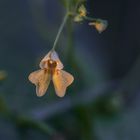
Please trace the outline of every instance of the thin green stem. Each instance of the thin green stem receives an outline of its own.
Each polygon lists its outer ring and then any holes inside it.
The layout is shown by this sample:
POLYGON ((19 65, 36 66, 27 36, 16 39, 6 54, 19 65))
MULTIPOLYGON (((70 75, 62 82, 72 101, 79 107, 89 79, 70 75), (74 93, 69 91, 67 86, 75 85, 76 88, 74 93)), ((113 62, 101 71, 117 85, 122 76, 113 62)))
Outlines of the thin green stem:
POLYGON ((73 26, 72 22, 73 22, 71 19, 70 17, 67 23, 67 36, 68 34, 67 39, 67 43, 68 41, 67 46, 67 58, 69 63, 71 59, 72 60, 71 58, 73 58, 74 52, 73 48, 74 50, 73 45, 74 47, 73 40, 73 26))
POLYGON ((85 16, 84 19, 95 22, 99 19, 95 18, 85 16))
POLYGON ((68 11, 64 17, 63 21, 59 29, 55 40, 53 45, 52 50, 55 50, 56 46, 62 31, 66 23, 69 16, 69 15, 68 11))
MULTIPOLYGON (((69 16, 74 15, 76 14, 73 14, 70 12, 70 4, 68 1, 67 6, 67 10, 66 15, 65 15, 61 25, 56 36, 56 38, 53 45, 52 50, 53 52, 56 48, 56 46, 60 37, 62 31, 66 23, 69 16)), ((76 5, 74 11, 74 13, 75 13, 77 9, 79 4, 81 1, 79 1, 76 5)))

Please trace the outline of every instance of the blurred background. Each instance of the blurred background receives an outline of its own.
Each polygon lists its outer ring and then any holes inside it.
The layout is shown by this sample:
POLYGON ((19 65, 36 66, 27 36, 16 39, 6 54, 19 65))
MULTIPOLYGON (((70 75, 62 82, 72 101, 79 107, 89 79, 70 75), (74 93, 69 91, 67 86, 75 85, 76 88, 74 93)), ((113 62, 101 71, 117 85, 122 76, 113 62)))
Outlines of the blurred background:
POLYGON ((109 24, 107 29, 101 35, 93 28, 88 26, 88 22, 76 23, 69 19, 59 41, 57 49, 58 54, 64 65, 64 69, 74 75, 75 79, 74 83, 69 87, 64 98, 60 98, 56 96, 52 83, 44 97, 38 98, 35 92, 35 86, 30 83, 27 76, 33 71, 39 69, 38 65, 40 61, 44 56, 51 49, 59 27, 65 13, 65 0, 7 0, 1 0, 0 3, 0 140, 28 140, 32 139, 37 140, 124 140, 140 139, 140 62, 140 41, 139 37, 140 29, 140 4, 139 0, 105 0, 87 0, 86 5, 89 16, 108 20, 109 24))

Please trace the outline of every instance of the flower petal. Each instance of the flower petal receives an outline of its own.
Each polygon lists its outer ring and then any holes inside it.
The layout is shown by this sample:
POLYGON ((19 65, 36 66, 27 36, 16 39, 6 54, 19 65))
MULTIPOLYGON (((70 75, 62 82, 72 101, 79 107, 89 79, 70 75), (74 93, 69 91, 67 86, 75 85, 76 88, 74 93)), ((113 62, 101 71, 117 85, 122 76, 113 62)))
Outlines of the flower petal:
POLYGON ((49 74, 46 70, 39 70, 34 72, 33 72, 29 75, 29 79, 32 83, 36 85, 36 92, 37 96, 41 97, 42 96, 45 94, 48 88, 51 78, 50 72, 49 74))
POLYGON ((108 24, 109 23, 105 20, 98 19, 96 22, 90 22, 89 24, 90 26, 94 26, 99 33, 101 33, 107 28, 108 24))
POLYGON ((63 69, 64 66, 63 65, 59 58, 57 53, 55 51, 51 51, 41 60, 40 65, 41 70, 42 69, 46 68, 47 70, 48 66, 47 61, 51 59, 52 60, 57 62, 57 66, 56 69, 60 69, 58 70, 63 69))
POLYGON ((65 94, 67 87, 73 82, 74 78, 72 75, 65 71, 61 70, 57 71, 56 71, 53 76, 52 78, 55 89, 56 94, 60 97, 63 97, 65 94))
POLYGON ((41 61, 39 65, 41 69, 48 68, 48 66, 47 62, 50 58, 51 54, 51 51, 49 52, 48 53, 41 61))

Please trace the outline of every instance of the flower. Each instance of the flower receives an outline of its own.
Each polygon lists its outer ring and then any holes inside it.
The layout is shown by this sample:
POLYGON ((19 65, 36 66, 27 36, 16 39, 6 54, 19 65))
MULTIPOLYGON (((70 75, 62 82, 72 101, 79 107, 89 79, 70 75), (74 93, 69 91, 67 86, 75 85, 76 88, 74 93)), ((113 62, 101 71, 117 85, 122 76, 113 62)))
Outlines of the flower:
POLYGON ((74 22, 79 22, 83 21, 83 19, 79 14, 74 17, 74 22))
POLYGON ((36 85, 36 90, 37 96, 41 97, 42 96, 46 93, 47 90, 51 80, 53 81, 54 86, 56 94, 60 97, 63 97, 65 94, 67 87, 72 83, 74 79, 72 75, 69 73, 63 70, 62 71, 63 67, 64 67, 57 54, 55 51, 50 51, 41 61, 39 66, 40 66, 41 69, 31 73, 29 76, 29 81, 36 85))
POLYGON ((74 18, 75 23, 76 22, 80 22, 84 20, 82 19, 87 15, 87 11, 84 5, 81 5, 78 9, 78 15, 77 13, 75 17, 74 18))
POLYGON ((78 10, 79 14, 81 17, 85 17, 87 13, 87 11, 84 5, 81 5, 78 10))
POLYGON ((97 19, 99 20, 92 22, 89 23, 90 26, 94 26, 99 33, 101 33, 107 28, 108 24, 106 20, 97 19))

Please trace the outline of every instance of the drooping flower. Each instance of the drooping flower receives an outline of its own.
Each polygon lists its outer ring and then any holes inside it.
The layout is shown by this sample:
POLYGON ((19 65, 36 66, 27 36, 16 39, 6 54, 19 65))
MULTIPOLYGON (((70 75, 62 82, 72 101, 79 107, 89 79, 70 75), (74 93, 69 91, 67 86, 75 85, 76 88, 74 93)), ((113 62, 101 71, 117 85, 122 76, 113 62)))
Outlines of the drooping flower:
POLYGON ((90 26, 94 26, 99 33, 101 33, 107 28, 108 24, 106 20, 97 19, 99 20, 92 22, 89 23, 90 26))
POLYGON ((63 97, 65 94, 67 87, 72 83, 74 79, 73 76, 69 73, 63 70, 62 70, 64 66, 63 65, 58 56, 58 54, 54 51, 50 51, 41 61, 39 66, 40 66, 41 69, 31 73, 29 76, 29 80, 34 84, 36 85, 36 90, 37 96, 43 96, 46 92, 50 83, 51 79, 53 82, 56 94, 60 97, 63 97))

